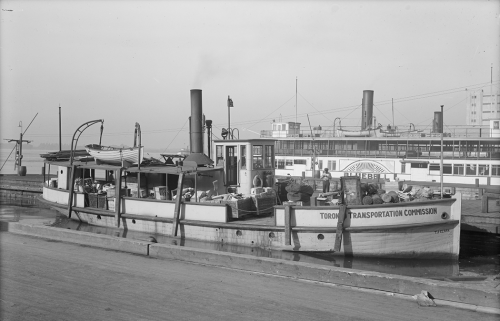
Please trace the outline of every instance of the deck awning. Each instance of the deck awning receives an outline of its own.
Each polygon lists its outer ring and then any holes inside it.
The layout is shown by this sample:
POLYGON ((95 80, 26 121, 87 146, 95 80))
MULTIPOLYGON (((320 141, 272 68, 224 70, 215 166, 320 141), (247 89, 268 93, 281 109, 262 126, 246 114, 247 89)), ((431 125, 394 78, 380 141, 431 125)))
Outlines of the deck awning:
MULTIPOLYGON (((122 168, 124 172, 136 173, 167 174, 173 174, 177 175, 183 172, 194 172, 201 173, 208 172, 223 171, 223 167, 219 166, 215 167, 197 167, 165 166, 141 166, 140 169, 136 166, 127 168, 122 168)), ((73 164, 78 168, 88 169, 107 170, 118 170, 123 167, 117 165, 103 164, 97 164, 94 162, 86 162, 74 161, 73 164)), ((71 167, 70 161, 45 161, 45 165, 46 164, 53 166, 71 167)))

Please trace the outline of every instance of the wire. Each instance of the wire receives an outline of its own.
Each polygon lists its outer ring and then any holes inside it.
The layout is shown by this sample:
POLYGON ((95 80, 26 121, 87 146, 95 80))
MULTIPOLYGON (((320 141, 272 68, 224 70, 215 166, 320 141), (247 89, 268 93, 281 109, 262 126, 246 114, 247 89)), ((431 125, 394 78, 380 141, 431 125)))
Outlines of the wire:
POLYGON ((169 147, 178 135, 180 132, 184 127, 189 119, 188 117, 185 122, 181 129, 180 129, 174 137, 166 148, 165 148, 164 152, 166 152, 169 147))
POLYGON ((260 123, 270 115, 274 113, 274 112, 278 110, 282 107, 292 99, 296 96, 295 95, 293 96, 280 106, 276 109, 274 110, 259 121, 258 121, 251 125, 247 127, 247 129, 252 127, 257 124, 260 123))

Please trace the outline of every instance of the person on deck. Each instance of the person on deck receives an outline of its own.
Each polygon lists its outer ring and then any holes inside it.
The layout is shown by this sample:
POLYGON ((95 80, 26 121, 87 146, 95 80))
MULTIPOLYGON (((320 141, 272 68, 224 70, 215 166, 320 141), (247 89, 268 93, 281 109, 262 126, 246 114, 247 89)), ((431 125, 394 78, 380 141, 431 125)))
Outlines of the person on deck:
POLYGON ((321 178, 323 181, 323 193, 326 193, 330 191, 330 179, 332 179, 331 173, 329 173, 328 168, 324 168, 324 170, 321 178))

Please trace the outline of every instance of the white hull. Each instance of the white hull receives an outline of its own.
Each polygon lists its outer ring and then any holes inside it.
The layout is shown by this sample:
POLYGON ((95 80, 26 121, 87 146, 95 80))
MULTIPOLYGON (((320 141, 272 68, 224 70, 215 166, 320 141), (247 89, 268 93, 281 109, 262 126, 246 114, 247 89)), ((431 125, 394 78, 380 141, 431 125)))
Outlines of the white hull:
MULTIPOLYGON (((458 258, 459 252, 461 196, 458 192, 453 199, 384 205, 352 207, 344 223, 343 237, 340 251, 334 254, 367 257, 410 258, 458 258)), ((181 238, 213 242, 297 251, 333 251, 336 234, 338 207, 291 207, 290 227, 285 224, 285 210, 283 206, 275 206, 275 223, 270 225, 229 222, 229 209, 222 205, 194 203, 182 203, 179 232, 181 238), (291 229, 291 245, 286 245, 286 228, 291 229)), ((171 236, 175 202, 128 198, 123 198, 121 207, 124 211, 120 214, 119 227, 130 230, 171 236)), ((71 218, 96 226, 117 227, 117 213, 107 210, 98 210, 83 207, 83 194, 76 194, 71 218)), ((43 201, 58 207, 63 214, 68 215, 67 206, 68 191, 44 187, 43 201)))

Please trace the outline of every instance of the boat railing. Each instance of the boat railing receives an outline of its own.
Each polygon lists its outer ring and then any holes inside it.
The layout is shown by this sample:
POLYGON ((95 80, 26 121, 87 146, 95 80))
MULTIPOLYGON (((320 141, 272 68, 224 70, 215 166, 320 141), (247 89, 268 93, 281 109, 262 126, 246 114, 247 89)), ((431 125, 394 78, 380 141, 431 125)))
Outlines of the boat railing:
MULTIPOLYGON (((318 149, 315 156, 332 156, 351 157, 388 158, 400 158, 423 159, 440 159, 440 152, 428 151, 422 151, 402 150, 398 151, 382 150, 365 150, 325 149, 318 149)), ((443 159, 459 159, 496 160, 500 160, 500 153, 453 151, 447 151, 443 153, 443 159)), ((313 153, 311 149, 275 149, 276 156, 305 156, 312 157, 313 153)))
MULTIPOLYGON (((300 138, 329 138, 342 137, 345 135, 337 127, 336 131, 333 126, 329 128, 325 126, 320 129, 316 129, 311 132, 310 130, 301 130, 297 133, 296 129, 292 131, 284 130, 261 130, 260 137, 263 138, 291 138, 295 137, 300 138)), ((375 138, 376 137, 400 137, 404 138, 433 137, 440 137, 441 133, 435 132, 427 126, 423 127, 423 126, 418 127, 413 126, 408 128, 399 125, 396 130, 392 129, 389 131, 381 129, 382 130, 371 130, 375 138)), ((444 130, 444 137, 471 138, 485 138, 494 137, 493 130, 487 126, 477 126, 454 125, 450 126, 446 126, 444 130)), ((351 132, 360 131, 360 127, 348 126, 343 126, 342 130, 351 132)))

